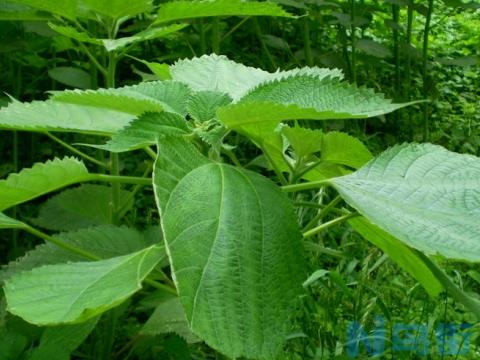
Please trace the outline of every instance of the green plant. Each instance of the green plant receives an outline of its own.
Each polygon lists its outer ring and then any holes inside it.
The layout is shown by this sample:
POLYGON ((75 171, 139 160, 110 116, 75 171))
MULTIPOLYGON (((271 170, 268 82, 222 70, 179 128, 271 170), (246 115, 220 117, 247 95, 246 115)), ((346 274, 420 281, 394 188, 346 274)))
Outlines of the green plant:
MULTIPOLYGON (((435 296, 444 289, 480 317, 479 301, 458 289, 433 260, 433 256, 470 261, 479 261, 478 224, 480 160, 474 156, 456 154, 432 144, 406 144, 395 146, 374 158, 362 142, 344 133, 315 130, 299 127, 300 120, 358 119, 379 116, 410 104, 394 104, 375 92, 343 82, 341 71, 312 67, 272 73, 238 64, 222 56, 214 55, 179 61, 167 69, 172 80, 151 82, 114 89, 56 91, 47 102, 13 103, 0 110, 0 128, 12 130, 74 132, 110 137, 107 143, 89 145, 115 154, 143 149, 154 161, 143 176, 104 175, 90 171, 81 161, 69 157, 38 164, 0 181, 0 207, 2 211, 73 184, 85 182, 123 183, 131 187, 117 194, 116 225, 105 203, 111 188, 93 184, 66 190, 45 202, 46 212, 33 222, 45 228, 66 231, 52 236, 23 221, 0 214, 0 228, 24 229, 46 241, 2 270, 7 310, 33 324, 45 326, 72 324, 83 340, 103 312, 120 305, 144 287, 143 297, 158 292, 164 294, 157 310, 145 326, 161 333, 171 318, 162 318, 162 311, 171 312, 177 324, 171 329, 191 341, 201 340, 230 358, 274 359, 285 343, 293 310, 307 278, 303 248, 317 245, 311 239, 347 221, 356 231, 387 254, 435 296), (134 206, 132 200, 141 187, 152 185, 162 227, 137 231, 134 225, 120 226, 134 206), (262 151, 256 159, 244 156, 239 145, 245 136, 262 151), (319 191, 337 194, 325 207, 315 201, 319 191), (307 204, 313 209, 306 216, 300 215, 307 204), (91 223, 102 218, 105 224, 91 223), (79 206, 87 196, 90 202, 79 206), (49 211, 58 214, 48 218, 49 211)), ((313 274, 305 286, 322 276, 313 274)), ((73 350, 77 345, 64 347, 66 352, 73 350)))

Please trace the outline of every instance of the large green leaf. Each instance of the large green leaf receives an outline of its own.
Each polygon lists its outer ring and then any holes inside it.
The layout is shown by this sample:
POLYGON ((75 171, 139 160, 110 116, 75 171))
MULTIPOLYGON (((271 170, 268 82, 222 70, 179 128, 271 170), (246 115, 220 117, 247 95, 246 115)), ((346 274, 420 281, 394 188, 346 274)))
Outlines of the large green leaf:
MULTIPOLYGON (((112 210, 111 205, 112 192, 111 187, 100 185, 85 184, 72 189, 68 189, 57 195, 51 198, 41 206, 38 217, 32 220, 33 223, 46 229, 64 231, 73 230, 98 225, 109 224, 112 222, 111 215, 112 210)), ((128 211, 133 205, 133 199, 130 192, 122 189, 119 195, 119 207, 123 209, 122 213, 128 211)))
POLYGON ((17 4, 29 6, 29 7, 44 11, 67 18, 71 20, 75 20, 77 16, 78 4, 78 0, 67 0, 59 2, 54 2, 50 0, 16 0, 11 2, 17 4))
MULTIPOLYGON (((107 259, 129 254, 138 251, 162 241, 160 231, 153 229, 157 236, 150 236, 151 230, 143 233, 135 229, 110 225, 100 226, 56 234, 53 237, 64 243, 92 254, 102 259, 107 259)), ((59 247, 52 243, 46 243, 37 246, 18 259, 5 265, 0 273, 0 281, 4 281, 13 275, 23 271, 28 271, 43 265, 52 265, 73 262, 80 262, 88 260, 82 256, 59 247)))
POLYGON ((218 119, 228 127, 248 134, 258 132, 258 127, 263 123, 271 123, 275 124, 285 120, 302 119, 320 120, 366 118, 385 114, 406 106, 411 103, 395 104, 369 89, 357 87, 335 78, 320 78, 307 75, 296 75, 278 80, 270 81, 259 85, 244 96, 237 103, 221 108, 217 112, 218 119))
POLYGON ((440 254, 448 258, 476 261, 480 260, 480 179, 480 159, 474 156, 457 154, 432 144, 402 144, 394 147, 386 151, 356 172, 346 176, 332 179, 331 182, 345 200, 373 223, 412 247, 430 254, 440 254))
POLYGON ((169 35, 178 31, 189 25, 187 24, 177 24, 161 27, 150 28, 139 32, 131 36, 113 39, 100 39, 91 37, 88 33, 79 31, 72 27, 68 26, 63 26, 51 23, 48 24, 52 29, 60 34, 78 41, 92 44, 104 47, 107 51, 117 51, 123 49, 127 46, 144 41, 151 40, 169 35))
POLYGON ((443 290, 443 286, 432 272, 423 262, 419 257, 416 252, 391 235, 371 223, 363 217, 357 217, 349 220, 349 224, 361 235, 370 242, 381 249, 385 253, 397 264, 406 271, 420 283, 432 297, 436 296, 443 290))
POLYGON ((181 179, 194 169, 198 167, 211 162, 209 159, 200 154, 193 144, 189 142, 184 138, 180 137, 167 137, 158 139, 158 153, 153 174, 154 189, 157 205, 162 215, 171 193, 181 179))
POLYGON ((189 133, 189 129, 188 124, 183 117, 173 113, 162 112, 164 113, 147 113, 134 120, 131 124, 117 133, 104 145, 95 145, 95 147, 114 152, 123 152, 143 148, 143 147, 156 144, 157 138, 160 137, 180 135, 189 133))
POLYGON ((166 111, 186 115, 186 104, 190 91, 186 85, 172 81, 158 82, 147 82, 136 85, 113 89, 85 90, 70 90, 53 93, 53 100, 74 104, 114 110, 131 114, 138 115, 150 111, 155 112, 166 111))
POLYGON ((143 250, 127 255, 100 261, 43 266, 32 270, 15 275, 5 282, 4 290, 9 312, 20 317, 29 322, 38 325, 52 325, 56 324, 82 322, 118 305, 128 298, 141 288, 141 283, 162 257, 162 249, 157 246, 152 246, 143 250))
POLYGON ((41 12, 36 9, 17 2, 13 2, 6 0, 0 0, 0 20, 19 20, 26 21, 47 20, 51 19, 51 15, 46 13, 41 12))
POLYGON ((24 5, 60 16, 74 21, 79 17, 86 17, 98 21, 100 16, 106 17, 110 19, 117 20, 124 17, 131 17, 141 13, 150 11, 152 8, 152 0, 139 0, 135 1, 123 0, 100 1, 92 0, 63 0, 59 2, 48 0, 15 0, 14 3, 24 5))
POLYGON ((0 180, 0 211, 10 207, 30 200, 42 195, 69 185, 80 182, 90 180, 92 176, 82 162, 74 158, 65 157, 61 160, 57 158, 50 160, 45 163, 38 163, 29 169, 23 169, 19 174, 11 174, 4 180, 0 180))
POLYGON ((131 17, 145 12, 149 12, 152 8, 152 0, 137 0, 133 1, 129 0, 111 0, 107 1, 89 0, 80 0, 83 6, 85 6, 85 10, 94 13, 93 15, 99 14, 100 15, 111 18, 115 20, 125 17, 131 17))
POLYGON ((219 16, 266 16, 289 17, 293 17, 293 15, 288 13, 275 3, 268 2, 233 0, 194 0, 192 1, 172 1, 161 5, 155 23, 162 23, 193 18, 219 16))
POLYGON ((106 135, 114 133, 124 127, 133 119, 132 115, 116 111, 98 108, 91 106, 87 103, 83 106, 58 102, 49 100, 47 101, 36 101, 29 103, 25 103, 13 102, 6 107, 0 108, 0 129, 5 129, 31 131, 57 131, 87 133, 92 134, 106 135))
POLYGON ((248 358, 274 358, 280 351, 286 339, 286 334, 292 302, 300 292, 305 273, 301 237, 292 205, 288 199, 273 182, 257 174, 230 166, 212 163, 198 167, 182 178, 171 194, 162 218, 167 250, 179 295, 192 331, 211 346, 233 358, 244 356, 248 358))
POLYGON ((213 54, 204 56, 197 58, 180 60, 170 67, 170 73, 173 79, 187 84, 192 90, 199 91, 215 91, 229 95, 233 100, 237 100, 244 96, 247 92, 263 82, 286 78, 293 76, 309 75, 318 79, 322 79, 327 77, 340 78, 343 76, 340 70, 334 69, 334 70, 316 67, 296 69, 285 71, 279 71, 272 73, 256 68, 246 66, 230 60, 226 57, 213 54))
POLYGON ((117 51, 124 48, 129 45, 149 40, 153 40, 162 37, 164 37, 177 32, 188 26, 188 24, 175 24, 167 26, 148 28, 148 29, 141 31, 131 36, 109 40, 110 39, 103 39, 102 42, 107 51, 117 51))

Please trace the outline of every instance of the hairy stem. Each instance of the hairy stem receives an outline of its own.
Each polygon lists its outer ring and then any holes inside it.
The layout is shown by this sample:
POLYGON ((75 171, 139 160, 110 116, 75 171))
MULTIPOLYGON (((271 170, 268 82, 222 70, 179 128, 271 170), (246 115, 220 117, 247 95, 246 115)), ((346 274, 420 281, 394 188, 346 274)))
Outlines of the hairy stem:
POLYGON ((75 253, 89 259, 94 260, 100 260, 101 258, 87 251, 81 249, 77 247, 64 242, 61 240, 44 233, 37 229, 29 225, 26 225, 25 230, 30 233, 46 241, 54 244, 61 248, 62 248, 73 253, 75 253))
MULTIPOLYGON (((423 36, 422 62, 423 89, 423 93, 425 98, 427 98, 429 90, 428 77, 427 73, 428 69, 428 51, 430 26, 433 9, 434 0, 428 0, 428 9, 425 24, 423 36)), ((428 141, 429 137, 430 124, 429 121, 429 102, 425 102, 423 110, 423 140, 424 142, 428 141)))
POLYGON ((309 190, 319 188, 324 186, 331 185, 330 180, 320 180, 318 181, 307 182, 303 183, 290 185, 286 185, 281 187, 282 191, 287 192, 294 192, 298 191, 309 190))
MULTIPOLYGON (((408 50, 406 56, 405 79, 404 93, 403 97, 405 101, 409 101, 411 97, 411 47, 413 27, 414 4, 414 0, 409 0, 407 10, 407 22, 406 41, 408 50)), ((412 117, 412 114, 410 110, 407 110, 408 115, 409 133, 410 140, 413 141, 414 133, 412 117)))
POLYGON ((268 152, 263 146, 260 146, 261 149, 263 153, 267 159, 270 164, 272 168, 276 174, 280 182, 284 185, 288 184, 288 182, 281 170, 277 165, 268 152))
POLYGON ((147 186, 152 185, 152 179, 148 178, 128 176, 109 175, 103 174, 91 174, 90 181, 109 182, 113 184, 125 184, 142 185, 147 186))
POLYGON ((266 56, 270 64, 270 70, 275 70, 277 67, 272 55, 271 54, 264 40, 261 28, 260 27, 258 20, 256 18, 252 18, 253 23, 255 32, 260 43, 262 50, 266 56))
POLYGON ((353 83, 356 83, 356 37, 355 20, 356 14, 355 16, 356 8, 355 0, 350 0, 350 16, 351 24, 350 31, 351 53, 351 79, 353 83))
POLYGON ((329 213, 330 213, 333 208, 342 200, 341 196, 338 196, 334 199, 320 211, 318 213, 305 227, 302 231, 307 231, 311 229, 323 218, 329 213))
POLYGON ((217 17, 212 20, 212 31, 211 36, 212 48, 212 52, 218 54, 220 54, 220 43, 221 39, 220 34, 220 21, 217 17))
POLYGON ((456 300, 462 304, 468 309, 474 313, 476 317, 480 320, 480 301, 471 297, 464 292, 456 286, 450 278, 436 263, 427 256, 421 252, 415 250, 419 257, 423 262, 432 272, 444 287, 450 294, 456 300))
POLYGON ((310 30, 310 24, 308 16, 304 16, 302 20, 303 29, 304 51, 305 59, 307 66, 312 67, 314 64, 311 45, 310 30))
POLYGON ((45 135, 70 151, 75 154, 103 168, 108 168, 108 166, 100 161, 90 156, 75 148, 49 132, 44 132, 45 135))
POLYGON ((357 213, 350 213, 345 215, 344 215, 335 219, 322 224, 314 228, 303 233, 303 237, 306 238, 310 237, 319 233, 331 227, 341 223, 349 219, 360 215, 357 213))

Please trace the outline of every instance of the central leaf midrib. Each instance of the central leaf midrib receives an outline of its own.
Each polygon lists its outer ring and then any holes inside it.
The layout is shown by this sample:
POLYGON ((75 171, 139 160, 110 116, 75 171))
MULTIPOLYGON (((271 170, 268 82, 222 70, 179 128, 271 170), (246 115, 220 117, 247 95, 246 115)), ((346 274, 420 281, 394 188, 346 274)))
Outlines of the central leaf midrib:
MULTIPOLYGON (((224 174, 223 170, 221 166, 217 165, 220 172, 221 179, 220 184, 221 182, 220 201, 218 207, 219 209, 218 214, 218 220, 214 239, 212 244, 210 248, 209 254, 206 261, 201 274, 195 293, 192 306, 191 315, 191 327, 194 328, 195 320, 196 308, 199 294, 204 277, 208 269, 209 263, 212 257, 216 245, 218 240, 218 235, 220 228, 224 197, 225 186, 224 185, 224 174)), ((214 323, 212 323, 213 328, 217 339, 219 339, 218 332, 216 327, 214 323)), ((211 166, 211 164, 207 164, 203 166, 211 166)))
MULTIPOLYGON (((243 172, 236 168, 232 168, 238 173, 243 177, 244 177, 253 190, 259 211, 260 219, 260 223, 262 231, 262 238, 261 261, 261 268, 260 272, 261 282, 261 298, 263 301, 264 295, 264 291, 265 285, 264 283, 265 277, 263 276, 264 272, 264 264, 265 242, 265 236, 264 229, 265 231, 263 212, 263 208, 261 204, 260 197, 257 190, 255 186, 249 177, 243 172)), ((262 310, 262 323, 265 323, 265 304, 262 300, 261 304, 262 310)), ((262 347, 265 340, 263 331, 260 331, 261 339, 262 347)))

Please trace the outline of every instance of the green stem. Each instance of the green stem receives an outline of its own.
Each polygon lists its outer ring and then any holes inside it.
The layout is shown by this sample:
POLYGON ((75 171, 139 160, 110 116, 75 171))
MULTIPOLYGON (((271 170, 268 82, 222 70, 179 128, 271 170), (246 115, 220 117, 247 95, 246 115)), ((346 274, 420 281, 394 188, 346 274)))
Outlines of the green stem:
POLYGON ((243 167, 239 160, 238 159, 234 152, 229 149, 223 148, 222 151, 233 163, 235 166, 239 167, 243 167))
POLYGON ((129 184, 142 185, 147 186, 152 185, 152 178, 147 178, 128 176, 107 175, 105 174, 89 174, 91 175, 88 180, 94 181, 107 182, 118 184, 129 184))
MULTIPOLYGON (((125 199, 123 207, 119 209, 119 213, 121 217, 122 216, 126 213, 126 208, 130 202, 135 196, 142 186, 141 184, 136 184, 136 186, 130 192, 127 198, 125 199)), ((152 164, 150 164, 144 172, 141 178, 145 178, 148 179, 147 177, 152 170, 152 164)), ((149 180, 151 181, 151 177, 149 180)))
POLYGON ((77 42, 82 50, 87 56, 91 62, 91 63, 95 65, 98 70, 105 76, 107 76, 107 71, 104 66, 101 65, 97 60, 91 53, 85 45, 81 42, 77 42))
MULTIPOLYGON (((414 4, 413 1, 415 0, 409 0, 407 10, 407 25, 406 36, 407 48, 408 50, 406 56, 405 82, 405 88, 404 92, 403 97, 405 101, 409 101, 411 97, 411 47, 413 27, 414 4)), ((414 133, 412 118, 412 114, 409 108, 408 110, 407 108, 409 129, 410 134, 409 135, 410 141, 413 141, 414 133)))
POLYGON ((400 64, 399 41, 399 33, 398 29, 399 15, 400 9, 398 5, 392 3, 392 9, 393 31, 392 29, 393 35, 394 59, 395 67, 395 99, 398 100, 400 96, 400 64))
POLYGON ((146 278, 143 282, 157 289, 166 291, 174 295, 178 296, 178 294, 176 290, 169 286, 158 282, 154 280, 146 278))
POLYGON ((275 70, 277 67, 272 55, 271 54, 263 38, 263 35, 259 24, 257 19, 253 18, 252 20, 254 25, 254 29, 262 48, 262 50, 267 57, 268 60, 270 64, 270 70, 275 70))
MULTIPOLYGON (((423 94, 426 99, 428 96, 428 77, 427 72, 428 68, 428 40, 429 36, 431 19, 433 10, 433 0, 428 0, 428 7, 423 36, 422 62, 423 88, 423 94)), ((429 130, 430 126, 429 121, 429 102, 424 102, 423 117, 424 122, 423 131, 423 140, 424 142, 428 141, 429 137, 429 130)))
MULTIPOLYGON (((111 222, 116 225, 119 221, 120 201, 120 194, 121 190, 120 183, 116 182, 112 182, 112 191, 111 222)), ((115 79, 117 60, 116 53, 113 51, 108 53, 108 69, 106 79, 106 84, 107 88, 115 88, 115 79)), ((110 172, 112 176, 119 176, 120 174, 119 164, 120 162, 118 153, 111 153, 110 158, 110 172)), ((111 34, 110 32, 110 37, 114 37, 111 34)))
POLYGON ((212 48, 212 52, 218 54, 220 54, 220 43, 221 39, 220 34, 220 22, 219 18, 214 18, 212 22, 212 31, 211 36, 212 48))
POLYGON ((351 25, 350 32, 351 50, 351 78, 352 82, 356 83, 356 40, 355 17, 356 17, 355 13, 356 11, 355 0, 350 0, 350 15, 351 25))
POLYGON ((102 260, 99 257, 89 252, 83 250, 79 248, 64 242, 56 238, 42 232, 34 228, 29 225, 26 225, 25 230, 34 235, 46 241, 54 244, 61 248, 66 250, 77 254, 92 260, 102 260))
POLYGON ((310 241, 304 241, 304 248, 308 251, 316 252, 318 253, 322 253, 331 256, 341 258, 345 257, 345 254, 341 251, 329 248, 310 241))
POLYGON ((456 286, 450 278, 436 263, 420 251, 414 250, 423 262, 432 272, 444 287, 452 296, 456 300, 464 305, 468 309, 475 314, 476 318, 480 320, 480 301, 471 297, 464 292, 456 286))
MULTIPOLYGON (((14 169, 13 169, 15 173, 18 173, 19 169, 19 155, 18 150, 19 146, 18 137, 18 132, 14 130, 13 135, 13 163, 14 169)), ((18 230, 13 228, 12 233, 12 248, 14 254, 15 252, 16 255, 18 244, 18 230)), ((12 212, 12 216, 17 219, 18 213, 18 209, 17 207, 13 207, 12 212)))
POLYGON ((331 184, 330 180, 326 179, 327 180, 323 180, 308 182, 297 184, 290 185, 286 185, 281 187, 282 191, 287 192, 295 192, 299 191, 315 189, 321 187, 326 186, 331 184))
POLYGON ((250 17, 248 15, 241 20, 234 26, 224 35, 221 37, 221 41, 222 41, 227 38, 247 21, 250 17))
POLYGON ((106 87, 109 88, 114 88, 115 86, 115 82, 116 70, 117 60, 116 53, 113 51, 108 53, 108 67, 106 77, 106 87))
POLYGON ((347 71, 351 78, 352 76, 352 71, 351 60, 348 51, 348 36, 347 31, 345 27, 339 24, 337 26, 338 30, 338 34, 339 34, 342 46, 342 51, 343 57, 346 63, 347 71))
POLYGON ((360 215, 357 213, 350 213, 345 215, 344 215, 333 220, 327 222, 303 233, 303 237, 306 238, 310 237, 319 233, 329 228, 345 221, 349 219, 360 215))
POLYGON ((147 155, 154 160, 156 160, 157 156, 157 153, 148 146, 147 146, 143 148, 147 155))
POLYGON ((294 206, 301 207, 311 208, 320 209, 324 208, 324 205, 319 204, 315 202, 303 201, 294 201, 294 206))
POLYGON ((104 168, 108 168, 108 166, 100 161, 90 156, 75 148, 69 144, 63 141, 49 132, 44 132, 44 134, 50 138, 70 151, 91 162, 95 164, 104 168))
POLYGON ((324 162, 322 158, 314 163, 308 166, 304 167, 301 171, 297 172, 295 172, 293 177, 292 178, 292 182, 295 182, 300 179, 307 173, 314 169, 316 167, 324 162))
POLYGON ((287 180, 280 169, 263 146, 260 146, 261 149, 263 153, 272 167, 272 168, 276 174, 279 179, 283 186, 284 185, 288 184, 288 182, 287 180))
POLYGON ((311 229, 323 218, 329 213, 330 213, 333 208, 342 200, 341 196, 338 196, 334 199, 320 211, 318 213, 305 227, 302 231, 307 231, 311 229))
POLYGON ((302 18, 303 29, 304 51, 305 58, 307 66, 313 67, 314 63, 312 52, 310 34, 310 19, 306 16, 302 18))
POLYGON ((202 55, 206 53, 206 42, 205 29, 205 25, 203 19, 199 19, 198 23, 199 25, 199 29, 200 47, 200 54, 202 55))
MULTIPOLYGON (((111 219, 113 224, 117 224, 119 222, 118 213, 120 210, 120 194, 121 188, 119 182, 112 181, 111 185, 112 187, 112 198, 111 219)), ((120 177, 119 164, 119 156, 115 153, 111 153, 111 176, 120 177)))

